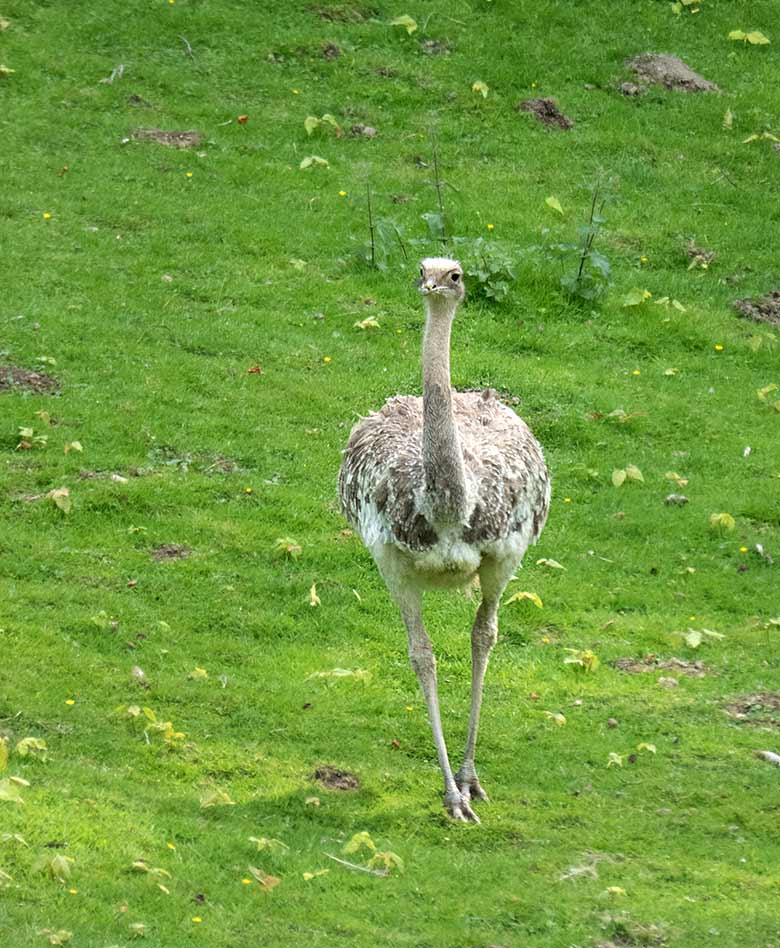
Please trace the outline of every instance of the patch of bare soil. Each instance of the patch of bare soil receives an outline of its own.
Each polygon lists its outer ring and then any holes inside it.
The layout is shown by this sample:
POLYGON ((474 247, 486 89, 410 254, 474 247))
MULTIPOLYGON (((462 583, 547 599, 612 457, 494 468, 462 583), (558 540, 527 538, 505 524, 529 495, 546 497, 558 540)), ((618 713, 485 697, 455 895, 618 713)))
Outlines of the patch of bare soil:
POLYGON ((353 23, 360 23, 373 17, 379 16, 379 12, 372 8, 365 8, 344 4, 331 4, 327 5, 314 5, 310 8, 311 12, 323 20, 330 22, 353 23))
POLYGON ((659 659, 651 654, 642 659, 622 658, 614 661, 614 666, 620 670, 634 674, 650 672, 661 670, 668 670, 684 676, 700 678, 707 674, 707 668, 701 660, 692 662, 676 658, 664 659, 659 659))
POLYGON ((327 60, 333 60, 339 58, 341 55, 341 49, 336 43, 325 43, 321 49, 321 57, 327 60))
POLYGON ((743 317, 754 321, 767 323, 771 325, 780 325, 780 291, 774 289, 762 297, 756 298, 747 298, 734 301, 733 305, 743 317))
POLYGON ((153 141, 171 147, 180 149, 198 147, 202 142, 203 138, 200 132, 194 130, 180 131, 166 131, 154 128, 137 128, 131 134, 132 139, 136 141, 153 141))
POLYGON ((551 98, 533 98, 521 102, 515 107, 515 111, 522 111, 534 114, 545 126, 562 130, 568 130, 573 126, 573 122, 559 109, 556 101, 551 98))
POLYGON ((356 124, 351 126, 350 133, 352 137, 362 138, 366 138, 370 139, 376 137, 377 133, 377 128, 361 123, 356 124))
POLYGON ((450 54, 450 46, 448 42, 434 39, 429 39, 421 42, 420 47, 423 53, 433 56, 450 54))
POLYGON ((19 367, 13 366, 0 366, 0 393, 20 390, 33 392, 37 394, 49 394, 56 391, 58 387, 57 381, 48 375, 19 367))
POLYGON ((738 721, 745 723, 776 727, 780 727, 780 693, 767 692, 744 695, 737 697, 726 704, 724 710, 729 716, 738 721))
POLYGON ((339 769, 330 765, 322 765, 315 770, 313 778, 328 789, 343 791, 348 791, 358 789, 360 785, 359 780, 356 775, 344 770, 339 769))
POLYGON ((700 266, 704 265, 708 266, 714 261, 717 256, 716 252, 699 247, 692 240, 686 247, 687 255, 691 261, 693 266, 700 266))
POLYGON ((671 54, 644 53, 625 61, 625 65, 635 73, 641 81, 661 85, 668 89, 690 93, 701 92, 720 92, 719 87, 691 69, 683 60, 671 54))
POLYGON ((154 548, 150 554, 153 559, 158 562, 186 558, 192 554, 192 549, 186 546, 174 544, 163 544, 154 548))

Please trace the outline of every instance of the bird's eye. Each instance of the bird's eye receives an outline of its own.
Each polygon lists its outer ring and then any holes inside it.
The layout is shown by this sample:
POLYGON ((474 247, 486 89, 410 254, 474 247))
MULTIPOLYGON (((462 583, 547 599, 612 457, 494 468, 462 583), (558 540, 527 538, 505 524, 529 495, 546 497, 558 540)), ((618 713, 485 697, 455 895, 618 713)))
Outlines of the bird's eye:
POLYGON ((457 283, 459 281, 460 275, 459 273, 455 272, 454 271, 451 275, 451 279, 453 283, 457 283))
POLYGON ((420 268, 420 276, 421 278, 424 277, 424 269, 422 268, 420 268))

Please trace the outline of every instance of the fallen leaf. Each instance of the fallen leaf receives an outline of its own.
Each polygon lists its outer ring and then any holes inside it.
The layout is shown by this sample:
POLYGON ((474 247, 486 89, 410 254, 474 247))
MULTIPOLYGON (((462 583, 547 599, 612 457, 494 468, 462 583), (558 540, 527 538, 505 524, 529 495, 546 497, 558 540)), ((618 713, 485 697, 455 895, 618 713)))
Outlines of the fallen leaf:
POLYGON ((204 679, 208 678, 208 674, 207 670, 201 667, 196 667, 189 673, 188 678, 192 680, 197 680, 204 679))
POLYGON ((513 602, 518 602, 524 600, 529 600, 539 609, 543 608, 543 603, 540 597, 535 592, 523 591, 519 591, 511 596, 505 601, 504 605, 507 605, 513 602))
POLYGON ((488 85, 484 81, 478 80, 472 83, 472 92, 476 93, 481 94, 483 98, 487 97, 489 90, 488 85))
POLYGON ((550 558, 545 558, 543 557, 536 561, 536 565, 544 565, 548 567, 556 569, 565 570, 564 566, 555 560, 550 558))
POLYGON ((610 752, 608 758, 607 766, 608 768, 614 765, 622 767, 626 755, 620 755, 614 752, 610 752))
POLYGON ((47 928, 44 928, 37 933, 45 936, 51 945, 63 945, 70 941, 72 937, 72 932, 64 929, 55 930, 47 928))
POLYGON ((354 328, 358 328, 362 330, 373 328, 380 328, 380 325, 377 320, 373 317, 368 317, 353 324, 354 328))
POLYGON ((711 527, 721 532, 732 532, 735 528, 735 520, 731 514, 725 512, 711 514, 709 522, 711 527))
POLYGON ((554 196, 550 196, 545 199, 545 204, 557 212, 561 215, 565 214, 564 213, 562 207, 558 198, 554 196))
POLYGON ((5 778, 0 781, 0 802, 11 802, 23 805, 24 801, 21 795, 20 786, 18 781, 11 778, 5 778))
POLYGON ((320 877, 328 873, 329 873, 330 869, 325 868, 310 872, 304 872, 303 877, 304 881, 310 881, 315 878, 320 877))
POLYGON ((309 675, 306 680, 310 680, 316 678, 340 678, 353 677, 359 680, 370 680, 371 674, 369 671, 361 669, 351 669, 335 668, 328 671, 315 672, 309 675))
POLYGON ((218 806, 234 806, 235 802, 230 797, 226 791, 218 789, 214 789, 203 794, 200 799, 200 804, 201 808, 208 808, 218 806))
POLYGON ((350 840, 346 843, 342 849, 342 853, 347 854, 354 854, 365 848, 365 849, 374 854, 377 850, 376 847, 370 835, 366 830, 353 835, 350 840))
MULTIPOLYGON (((28 737, 19 741, 14 748, 15 753, 23 757, 30 756, 45 760, 47 747, 46 741, 40 738, 32 737, 28 737)), ((0 770, 2 770, 2 761, 0 758, 0 770)))
POLYGON ((562 713, 558 712, 553 712, 545 710, 543 713, 549 719, 558 726, 561 727, 566 725, 566 717, 562 713))
POLYGON ((564 658, 564 664, 572 664, 582 668, 587 672, 595 672, 600 666, 600 661, 597 655, 589 649, 581 650, 570 648, 564 649, 570 653, 569 657, 564 658))
POLYGON ((623 307, 630 307, 640 305, 652 297, 652 293, 646 289, 634 288, 625 296, 622 303, 623 307))
POLYGON ((733 126, 733 114, 729 108, 723 115, 722 127, 727 130, 731 130, 733 126))
POLYGON ((645 742, 641 742, 637 744, 637 750, 639 751, 646 750, 652 754, 656 754, 657 750, 656 746, 654 744, 645 742))
POLYGON ((399 16, 390 21, 390 24, 394 26, 400 26, 406 29, 408 35, 410 35, 417 30, 417 22, 412 17, 407 14, 399 16))
POLYGON ((316 587, 316 583, 313 583, 310 589, 309 594, 309 605, 312 607, 317 607, 321 605, 321 600, 317 593, 316 587))
POLYGON ((70 514, 72 503, 71 505, 70 491, 66 486, 53 490, 46 494, 47 498, 52 500, 55 505, 65 514, 70 514))
POLYGON ((272 875, 266 873, 262 870, 251 865, 247 867, 249 871, 264 891, 270 891, 281 882, 281 879, 272 875))
POLYGON ((627 475, 625 469, 615 469, 612 473, 611 478, 612 482, 615 487, 620 487, 625 482, 627 475))
POLYGON ((83 452, 83 447, 79 441, 74 441, 72 442, 66 442, 64 445, 64 454, 67 455, 70 451, 83 452))
POLYGON ((330 168, 329 161, 317 155, 310 155, 303 158, 299 166, 300 170, 306 170, 313 167, 321 167, 330 168))
POLYGON ((289 851, 289 847, 282 841, 276 838, 256 837, 251 836, 248 841, 255 843, 258 851, 262 851, 267 850, 274 854, 283 855, 289 851))

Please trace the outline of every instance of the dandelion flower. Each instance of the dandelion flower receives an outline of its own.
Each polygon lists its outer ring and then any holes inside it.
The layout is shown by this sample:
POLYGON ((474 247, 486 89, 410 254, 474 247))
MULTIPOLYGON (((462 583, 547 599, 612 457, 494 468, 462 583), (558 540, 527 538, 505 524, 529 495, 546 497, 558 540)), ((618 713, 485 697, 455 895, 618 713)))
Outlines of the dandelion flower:
POLYGON ((724 350, 724 346, 721 344, 715 344, 714 349, 719 352, 724 350))
POLYGON ((292 94, 293 94, 297 95, 300 94, 300 90, 298 89, 292 89, 292 94))
POLYGON ((747 552, 748 550, 749 549, 745 546, 741 546, 739 549, 740 552, 743 553, 747 552))
POLYGON ((191 178, 193 177, 193 173, 191 172, 186 172, 186 176, 187 178, 191 178))
POLYGON ((168 849, 173 850, 177 849, 176 848, 176 847, 173 843, 169 842, 166 845, 168 849))
POLYGON ((65 704, 69 706, 71 706, 75 704, 75 701, 76 700, 68 698, 70 699, 66 699, 65 704))
POLYGON ((571 498, 567 497, 564 498, 564 503, 572 503, 571 498))
POLYGON ((332 357, 328 356, 323 357, 323 362, 326 364, 330 364, 332 361, 332 357))
POLYGON ((250 885, 252 881, 251 879, 247 878, 242 878, 242 884, 246 885, 250 885))
POLYGON ((347 192, 343 190, 339 190, 338 195, 341 197, 345 197, 347 194, 347 192))
POLYGON ((635 376, 639 376, 641 373, 641 371, 637 369, 636 369, 631 373, 635 376))
POLYGON ((490 223, 487 224, 487 229, 488 231, 492 231, 494 228, 494 224, 490 223))
POLYGON ((644 263, 648 262, 648 257, 646 256, 641 256, 640 258, 640 262, 644 263))
POLYGON ((44 212, 43 215, 43 219, 47 220, 52 218, 50 217, 52 217, 51 213, 47 212, 44 212))
POLYGON ((191 921, 196 924, 202 922, 202 918, 198 916, 194 916, 196 917, 192 917, 191 921))

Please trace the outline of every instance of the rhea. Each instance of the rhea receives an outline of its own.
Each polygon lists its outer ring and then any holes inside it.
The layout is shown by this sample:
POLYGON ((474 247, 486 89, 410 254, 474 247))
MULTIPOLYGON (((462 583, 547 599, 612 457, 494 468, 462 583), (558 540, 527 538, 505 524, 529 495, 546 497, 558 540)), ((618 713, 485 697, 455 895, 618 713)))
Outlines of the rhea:
POLYGON ((526 424, 491 391, 457 393, 451 388, 450 343, 453 320, 465 294, 462 267, 453 259, 429 258, 422 260, 418 287, 425 303, 426 316, 422 350, 422 397, 400 395, 389 399, 380 410, 359 421, 350 434, 339 476, 339 494, 342 511, 373 557, 406 626, 410 659, 423 693, 444 784, 444 806, 452 819, 479 822, 471 803, 488 799, 476 773, 475 754, 485 673, 498 628, 497 615, 502 594, 530 543, 536 542, 545 523, 550 500, 550 480, 541 448, 526 424), (482 595, 471 633, 472 669, 471 706, 464 757, 458 772, 452 770, 442 730, 437 689, 436 660, 422 618, 422 600, 425 589, 467 587, 477 576, 482 595))

